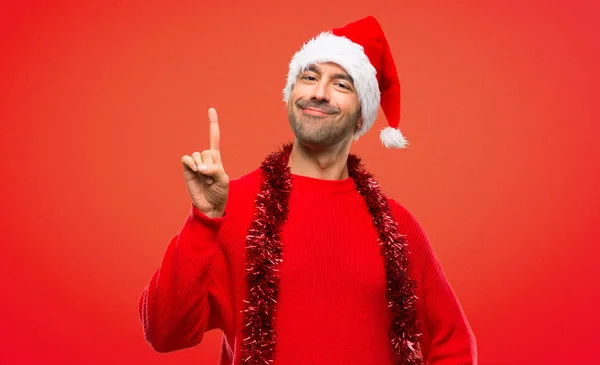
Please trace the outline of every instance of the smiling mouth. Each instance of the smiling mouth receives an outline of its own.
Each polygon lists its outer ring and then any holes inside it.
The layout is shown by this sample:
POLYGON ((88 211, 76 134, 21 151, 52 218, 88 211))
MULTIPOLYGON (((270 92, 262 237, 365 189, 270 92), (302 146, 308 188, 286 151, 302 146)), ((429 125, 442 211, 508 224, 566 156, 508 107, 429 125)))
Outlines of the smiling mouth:
POLYGON ((319 109, 308 107, 310 108, 300 108, 302 109, 304 113, 317 116, 324 116, 332 114, 333 113, 328 113, 323 111, 319 109))

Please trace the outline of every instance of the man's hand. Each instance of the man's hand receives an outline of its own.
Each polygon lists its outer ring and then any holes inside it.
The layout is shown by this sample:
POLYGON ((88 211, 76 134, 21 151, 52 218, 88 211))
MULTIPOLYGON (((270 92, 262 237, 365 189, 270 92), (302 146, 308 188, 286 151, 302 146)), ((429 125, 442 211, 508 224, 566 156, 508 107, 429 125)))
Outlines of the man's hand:
POLYGON ((184 172, 184 177, 188 193, 195 207, 209 217, 223 217, 228 196, 229 182, 229 178, 224 170, 219 150, 220 133, 217 113, 214 108, 208 109, 210 140, 210 148, 201 152, 193 152, 191 156, 185 155, 181 159, 184 172))

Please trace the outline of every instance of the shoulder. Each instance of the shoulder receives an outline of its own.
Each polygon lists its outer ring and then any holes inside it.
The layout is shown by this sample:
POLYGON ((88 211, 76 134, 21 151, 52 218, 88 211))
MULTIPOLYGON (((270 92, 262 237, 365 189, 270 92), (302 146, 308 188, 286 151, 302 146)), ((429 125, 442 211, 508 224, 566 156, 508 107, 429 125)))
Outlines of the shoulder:
POLYGON ((261 183, 263 179, 263 175, 262 171, 259 167, 236 178, 230 180, 230 189, 241 190, 255 190, 259 188, 261 183))
POLYGON ((263 174, 261 169, 258 168, 236 178, 230 180, 228 203, 235 202, 235 206, 253 204, 260 187, 263 180, 263 174))
POLYGON ((406 207, 395 200, 388 197, 388 202, 392 216, 398 225, 399 233, 404 236, 411 250, 416 254, 432 251, 431 244, 422 226, 412 212, 406 207))
POLYGON ((418 221, 411 211, 406 207, 394 199, 389 197, 387 197, 388 204, 390 208, 390 211, 393 217, 397 222, 402 233, 403 230, 408 229, 408 230, 421 229, 421 227, 418 221))

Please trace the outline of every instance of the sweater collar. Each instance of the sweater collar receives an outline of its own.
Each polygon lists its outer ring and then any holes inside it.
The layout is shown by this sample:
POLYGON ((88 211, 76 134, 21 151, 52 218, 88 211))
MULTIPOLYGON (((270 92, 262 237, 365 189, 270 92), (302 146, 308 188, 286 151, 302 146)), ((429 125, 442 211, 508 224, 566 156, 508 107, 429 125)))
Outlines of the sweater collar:
POLYGON ((355 183, 353 179, 349 177, 341 180, 327 180, 299 175, 291 174, 292 182, 292 189, 295 190, 310 191, 316 193, 344 193, 357 192, 355 183))

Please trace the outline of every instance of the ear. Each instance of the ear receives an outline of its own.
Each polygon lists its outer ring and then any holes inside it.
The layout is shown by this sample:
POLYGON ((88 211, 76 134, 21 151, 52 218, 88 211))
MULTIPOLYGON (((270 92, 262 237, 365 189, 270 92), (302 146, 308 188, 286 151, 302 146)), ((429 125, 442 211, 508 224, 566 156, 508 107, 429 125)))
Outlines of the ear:
POLYGON ((363 122, 362 113, 361 115, 358 119, 357 124, 355 128, 355 133, 362 128, 363 122))

